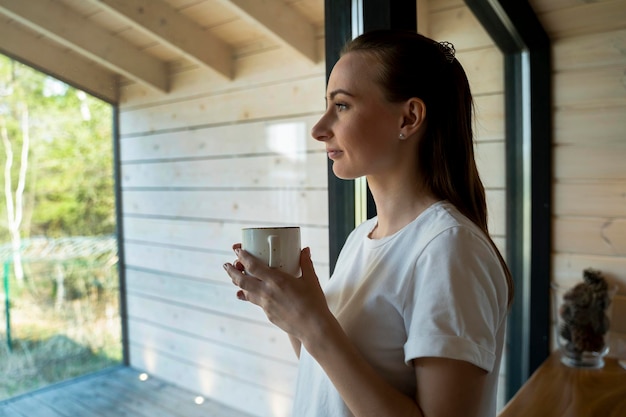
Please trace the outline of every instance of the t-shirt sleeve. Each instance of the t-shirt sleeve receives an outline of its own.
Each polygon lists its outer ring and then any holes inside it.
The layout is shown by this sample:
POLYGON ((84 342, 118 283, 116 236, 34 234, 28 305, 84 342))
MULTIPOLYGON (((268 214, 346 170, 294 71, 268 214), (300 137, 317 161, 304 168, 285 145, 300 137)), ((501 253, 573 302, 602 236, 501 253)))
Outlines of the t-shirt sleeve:
POLYGON ((463 227, 452 227, 434 237, 417 259, 412 281, 409 286, 403 308, 407 335, 407 340, 404 346, 405 360, 408 365, 412 359, 420 357, 442 357, 467 361, 489 372, 493 370, 496 357, 497 333, 504 315, 502 305, 506 297, 506 292, 503 270, 490 244, 482 237, 463 227))

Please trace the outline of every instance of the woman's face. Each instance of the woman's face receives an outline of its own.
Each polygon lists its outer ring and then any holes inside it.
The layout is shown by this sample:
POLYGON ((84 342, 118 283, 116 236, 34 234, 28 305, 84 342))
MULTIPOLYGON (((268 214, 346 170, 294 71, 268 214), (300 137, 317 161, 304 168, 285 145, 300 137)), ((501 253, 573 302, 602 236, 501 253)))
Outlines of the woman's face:
POLYGON ((366 176, 384 174, 394 167, 406 148, 401 146, 399 137, 403 123, 403 103, 391 103, 385 99, 383 90, 375 80, 375 72, 379 65, 376 60, 367 54, 351 52, 341 57, 331 72, 326 95, 327 107, 324 114, 312 130, 312 135, 315 139, 325 143, 328 157, 334 161, 333 170, 336 176, 343 179, 350 179, 366 176))

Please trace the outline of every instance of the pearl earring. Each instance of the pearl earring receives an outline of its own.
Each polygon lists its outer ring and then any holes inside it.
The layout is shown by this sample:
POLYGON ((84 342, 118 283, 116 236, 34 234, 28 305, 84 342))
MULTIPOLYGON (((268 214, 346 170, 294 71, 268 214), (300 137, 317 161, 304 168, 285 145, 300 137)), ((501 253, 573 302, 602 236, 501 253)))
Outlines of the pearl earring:
POLYGON ((399 134, 399 139, 402 140, 406 139, 405 138, 405 135, 402 133, 399 134))

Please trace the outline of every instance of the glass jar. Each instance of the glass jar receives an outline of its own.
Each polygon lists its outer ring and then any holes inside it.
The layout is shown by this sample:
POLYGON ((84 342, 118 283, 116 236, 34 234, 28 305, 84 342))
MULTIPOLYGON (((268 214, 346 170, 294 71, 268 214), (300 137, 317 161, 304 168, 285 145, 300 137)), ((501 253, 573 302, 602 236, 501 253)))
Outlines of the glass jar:
POLYGON ((604 280, 596 281, 585 272, 585 277, 583 281, 575 284, 566 286, 552 283, 552 301, 555 337, 556 342, 561 354, 561 362, 570 367, 599 368, 604 367, 604 358, 609 351, 609 334, 612 300, 617 291, 617 286, 608 284, 604 280))

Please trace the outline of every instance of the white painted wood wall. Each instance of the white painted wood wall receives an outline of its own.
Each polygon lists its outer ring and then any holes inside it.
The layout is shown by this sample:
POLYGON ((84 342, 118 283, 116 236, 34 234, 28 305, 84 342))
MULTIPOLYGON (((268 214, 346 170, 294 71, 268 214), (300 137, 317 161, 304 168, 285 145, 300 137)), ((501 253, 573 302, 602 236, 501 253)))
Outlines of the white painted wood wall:
MULTIPOLYGON (((328 225, 326 157, 323 147, 309 137, 309 131, 324 107, 325 63, 311 64, 282 48, 249 52, 236 60, 236 75, 233 81, 216 80, 213 75, 199 69, 183 70, 175 76, 171 95, 157 94, 133 84, 123 89, 123 103, 120 108, 123 217, 126 270, 130 359, 131 365, 200 393, 212 399, 259 416, 285 416, 289 414, 296 361, 286 336, 267 321, 261 310, 235 299, 236 290, 221 267, 223 263, 235 259, 230 246, 240 240, 240 228, 253 225, 298 225, 302 227, 303 245, 310 246, 319 276, 324 280, 328 278, 328 225)), ((323 39, 320 35, 318 45, 323 57, 323 39)))

